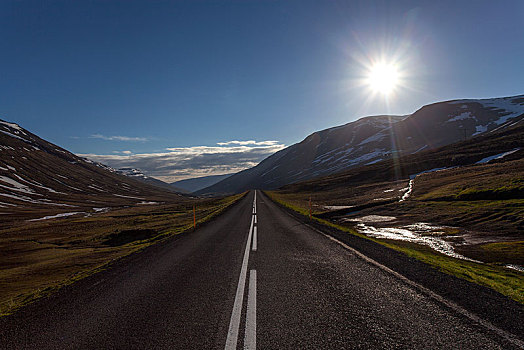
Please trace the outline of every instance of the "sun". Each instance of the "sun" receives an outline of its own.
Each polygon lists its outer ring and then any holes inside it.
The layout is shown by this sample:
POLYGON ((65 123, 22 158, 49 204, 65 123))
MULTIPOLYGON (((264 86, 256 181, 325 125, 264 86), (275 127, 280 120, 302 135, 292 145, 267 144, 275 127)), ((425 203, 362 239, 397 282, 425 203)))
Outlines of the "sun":
POLYGON ((399 83, 399 74, 397 69, 395 65, 386 63, 377 63, 370 67, 367 79, 367 82, 371 89, 386 96, 393 92, 399 83))

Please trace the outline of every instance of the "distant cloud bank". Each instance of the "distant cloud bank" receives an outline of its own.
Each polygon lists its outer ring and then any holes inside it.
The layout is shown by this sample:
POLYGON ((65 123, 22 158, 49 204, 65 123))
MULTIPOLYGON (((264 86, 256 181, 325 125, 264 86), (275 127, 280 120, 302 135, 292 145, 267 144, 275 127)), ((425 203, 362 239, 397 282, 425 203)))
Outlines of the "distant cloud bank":
POLYGON ((123 141, 140 142, 144 142, 148 141, 148 139, 143 137, 138 137, 118 136, 107 136, 100 134, 94 134, 89 137, 92 138, 105 140, 112 141, 123 141))
POLYGON ((79 155, 115 168, 131 167, 140 169, 146 174, 167 182, 172 182, 187 178, 203 176, 224 174, 237 172, 257 165, 262 159, 286 147, 277 141, 233 141, 217 143, 217 146, 202 146, 166 148, 166 152, 134 154, 128 151, 120 152, 124 154, 99 155, 95 154, 81 154, 79 155))

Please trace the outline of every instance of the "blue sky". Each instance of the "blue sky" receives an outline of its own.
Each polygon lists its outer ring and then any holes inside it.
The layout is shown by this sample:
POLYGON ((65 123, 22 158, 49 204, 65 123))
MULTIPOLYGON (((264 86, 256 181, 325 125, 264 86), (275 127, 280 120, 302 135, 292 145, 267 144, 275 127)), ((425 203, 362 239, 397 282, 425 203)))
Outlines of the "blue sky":
POLYGON ((301 140, 311 132, 345 123, 373 114, 408 114, 428 103, 451 99, 507 96, 522 94, 524 86, 524 1, 241 1, 0 1, 0 118, 17 123, 44 138, 78 154, 85 154, 114 166, 139 166, 149 174, 168 181, 187 177, 236 171, 253 165, 276 150, 301 140), (372 93, 362 82, 370 62, 380 59, 396 60, 403 75, 403 86, 387 99, 372 93))

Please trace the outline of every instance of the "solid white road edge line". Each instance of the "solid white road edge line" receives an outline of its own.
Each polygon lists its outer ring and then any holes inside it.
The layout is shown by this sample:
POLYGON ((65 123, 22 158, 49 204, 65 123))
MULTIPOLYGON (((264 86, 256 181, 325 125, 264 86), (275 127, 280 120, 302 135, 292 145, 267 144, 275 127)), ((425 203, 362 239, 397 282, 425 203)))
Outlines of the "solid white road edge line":
POLYGON ((300 221, 291 214, 284 210, 281 210, 291 218, 295 220, 343 247, 370 264, 375 266, 384 271, 391 274, 408 285, 439 302, 458 313, 468 318, 472 321, 484 327, 517 346, 524 349, 524 342, 522 341, 514 335, 500 328, 472 313, 455 303, 446 299, 438 294, 423 286, 411 280, 399 273, 385 266, 335 238, 308 224, 300 221))
POLYGON ((238 336, 241 316, 244 293, 246 281, 247 268, 248 266, 250 248, 254 221, 253 215, 252 218, 247 241, 244 256, 240 273, 239 280, 236 292, 234 304, 231 317, 225 346, 225 350, 232 350, 237 348, 238 336))
POLYGON ((250 272, 249 284, 247 305, 246 326, 245 330, 244 347, 245 350, 256 350, 256 295, 257 291, 256 282, 256 270, 252 269, 250 272))
POLYGON ((397 272, 389 268, 370 258, 353 248, 333 237, 307 224, 306 225, 316 231, 350 251, 365 261, 379 268, 388 273, 393 275, 400 280, 412 287, 418 290, 441 303, 458 313, 468 318, 472 321, 495 333, 511 343, 521 348, 524 348, 524 342, 522 341, 512 334, 501 329, 489 322, 470 312, 453 302, 444 298, 438 294, 423 286, 411 280, 397 272))

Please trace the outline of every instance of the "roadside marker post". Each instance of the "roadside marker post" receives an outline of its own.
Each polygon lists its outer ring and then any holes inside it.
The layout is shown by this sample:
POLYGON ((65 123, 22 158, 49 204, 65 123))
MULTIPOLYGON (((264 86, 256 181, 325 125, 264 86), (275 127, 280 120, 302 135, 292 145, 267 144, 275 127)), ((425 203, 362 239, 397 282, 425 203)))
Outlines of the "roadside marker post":
POLYGON ((311 196, 310 194, 309 201, 309 218, 311 221, 312 217, 312 201, 311 196))
POLYGON ((194 229, 196 229, 196 209, 194 204, 193 206, 193 213, 194 229))

